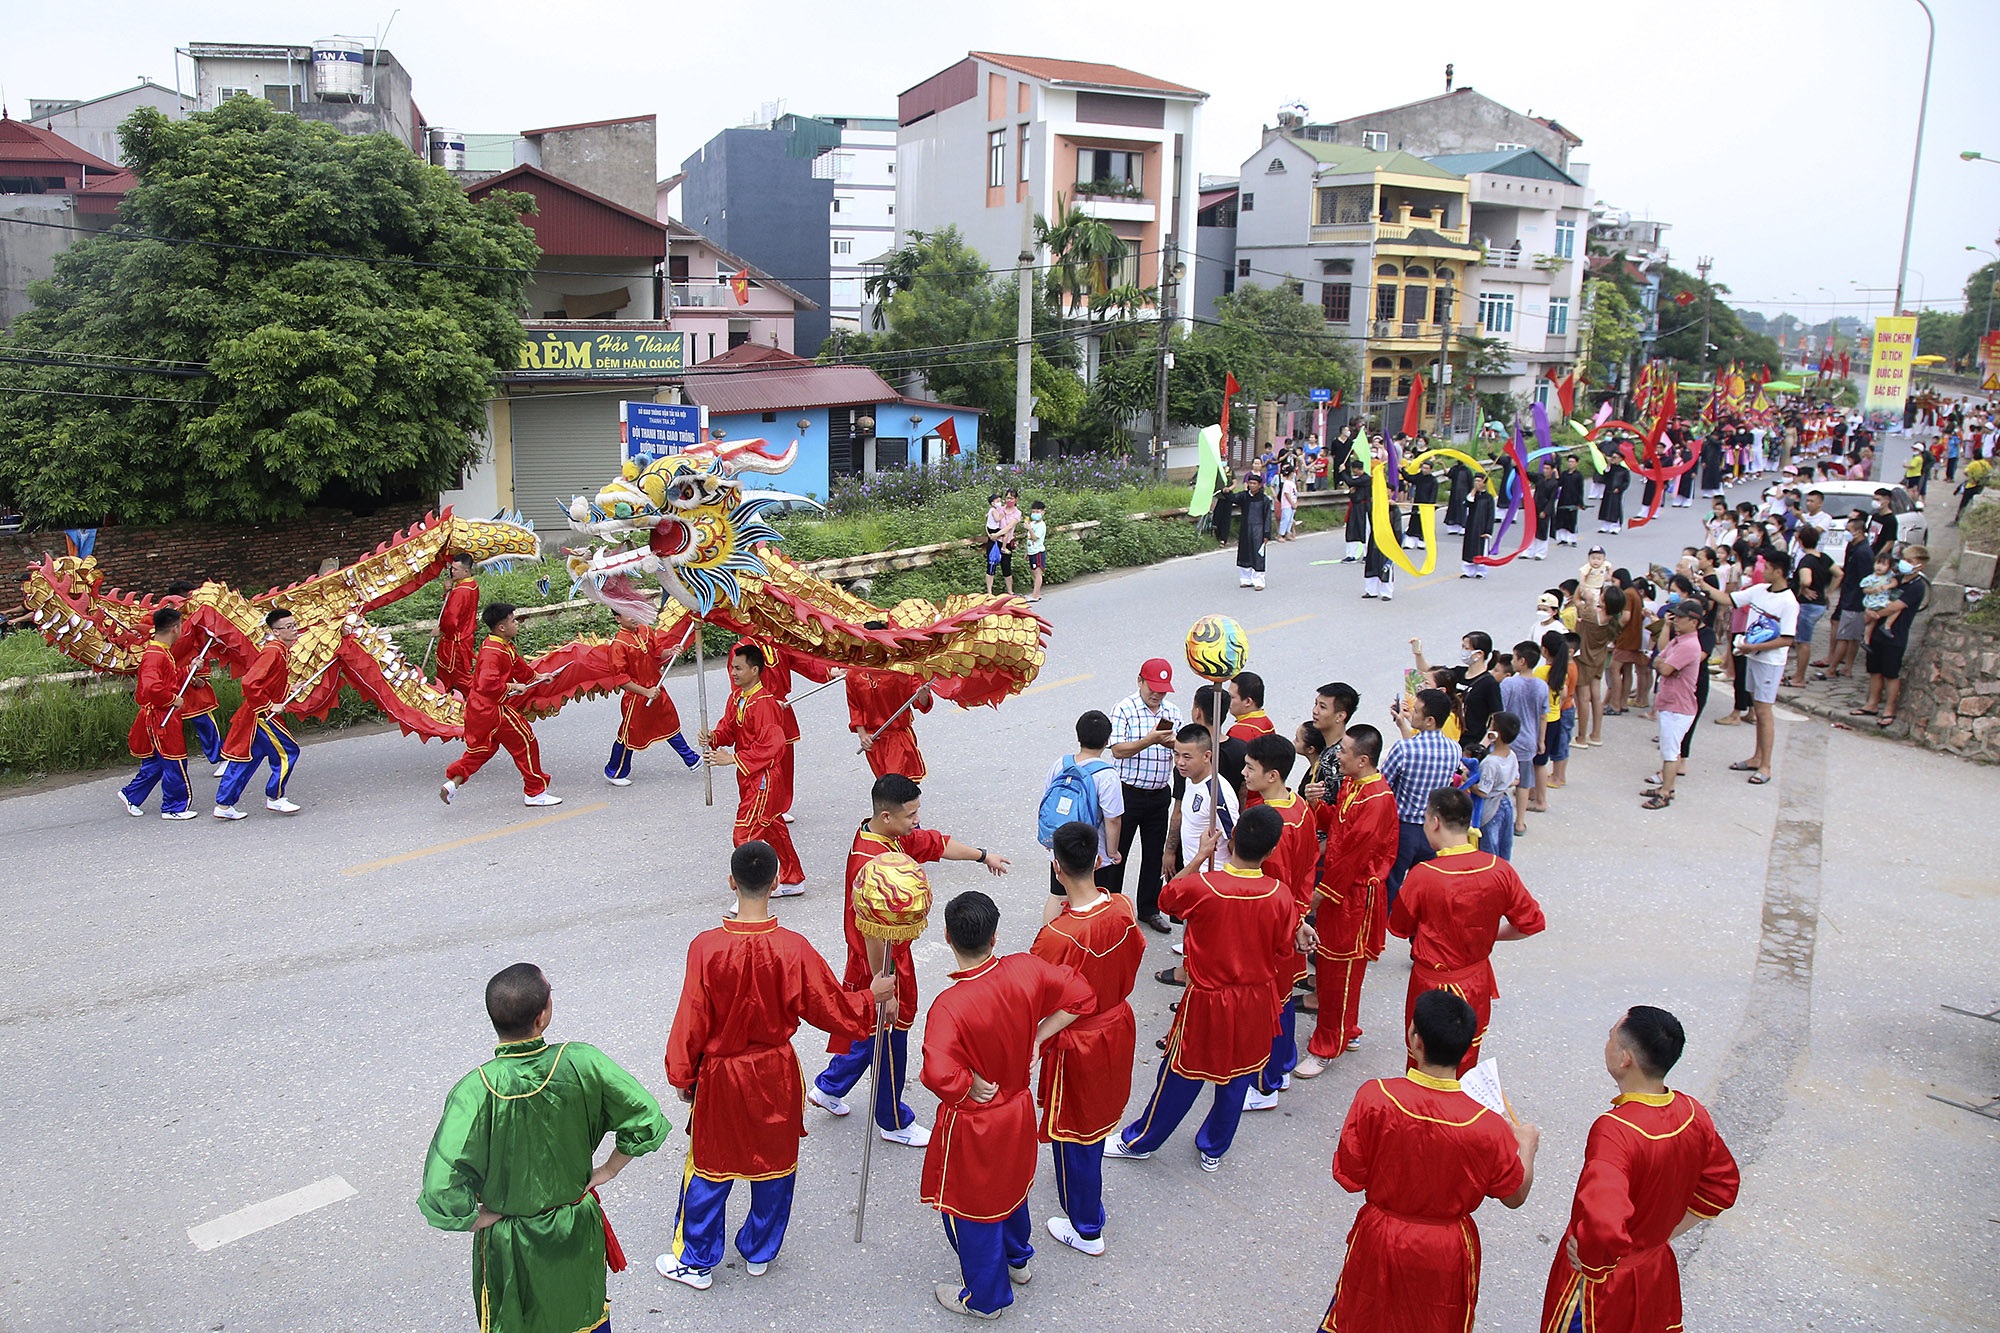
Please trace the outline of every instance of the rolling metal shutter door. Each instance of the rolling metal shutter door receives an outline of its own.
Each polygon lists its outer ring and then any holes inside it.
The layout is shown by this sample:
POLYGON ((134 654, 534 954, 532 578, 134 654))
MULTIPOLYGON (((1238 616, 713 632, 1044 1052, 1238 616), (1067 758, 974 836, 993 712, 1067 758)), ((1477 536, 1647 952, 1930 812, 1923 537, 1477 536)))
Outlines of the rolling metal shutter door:
POLYGON ((546 550, 552 550, 551 535, 569 533, 566 506, 573 495, 595 496, 601 488, 618 476, 621 464, 617 393, 580 393, 515 397, 511 403, 515 503, 544 536, 546 550))

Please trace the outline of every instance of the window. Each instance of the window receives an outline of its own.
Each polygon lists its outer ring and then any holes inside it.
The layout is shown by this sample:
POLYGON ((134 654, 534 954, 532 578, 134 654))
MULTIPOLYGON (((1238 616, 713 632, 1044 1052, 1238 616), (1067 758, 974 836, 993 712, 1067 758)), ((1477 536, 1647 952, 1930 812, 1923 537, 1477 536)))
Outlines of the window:
POLYGON ((1266 174, 1281 174, 1287 172, 1287 167, 1281 158, 1274 157, 1268 162, 1266 170, 1266 174))
POLYGON ((1224 294, 1231 294, 1235 291, 1236 275, 1232 272, 1226 272, 1223 276, 1224 286, 1224 294))
POLYGON ((1430 270, 1424 265, 1415 263, 1406 263, 1403 268, 1402 273, 1405 277, 1427 278, 1430 270))
POLYGON ((1500 142, 1495 144, 1495 151, 1523 151, 1527 149, 1528 145, 1521 143, 1500 142))
POLYGON ((1403 319, 1406 323, 1423 323, 1428 302, 1429 287, 1412 283, 1405 288, 1405 297, 1403 319))
POLYGON ((1143 153, 1131 151, 1081 148, 1077 151, 1076 187, 1082 193, 1121 194, 1138 197, 1143 191, 1143 153))
POLYGON ((839 215, 843 210, 843 206, 844 200, 840 197, 836 196, 832 202, 832 212, 839 215))
POLYGON ((1378 277, 1388 277, 1392 278, 1398 276, 1400 269, 1396 264, 1390 263, 1379 264, 1376 272, 1378 277))
POLYGON ((1376 320, 1395 320, 1397 304, 1397 287, 1393 284, 1379 284, 1376 289, 1376 320))
POLYGON ((1513 332, 1516 297, 1514 292, 1483 292, 1479 300, 1479 322, 1489 334, 1513 332))
POLYGON ((775 423, 776 419, 776 414, 774 410, 761 413, 761 422, 766 423, 775 423))
POLYGON ((1369 186, 1322 187, 1315 191, 1315 209, 1314 220, 1316 225, 1360 224, 1369 222, 1373 199, 1373 188, 1369 186))
POLYGON ((997 130, 989 133, 989 160, 988 185, 992 188, 999 188, 1004 184, 1005 172, 1006 134, 1004 130, 997 130))
POLYGON ((1354 270, 1353 261, 1349 259, 1330 259, 1321 261, 1322 274, 1330 276, 1347 276, 1352 274, 1354 270))
POLYGON ((1364 131, 1361 136, 1364 148, 1376 151, 1387 151, 1388 145, 1388 137, 1386 132, 1376 131, 1364 131))
POLYGON ((832 243, 832 252, 836 255, 851 255, 853 251, 853 240, 849 238, 835 238, 832 243))
POLYGON ((275 109, 288 112, 293 110, 296 94, 296 86, 287 84, 265 84, 263 88, 262 95, 275 109))
POLYGON ((814 159, 811 172, 814 179, 847 179, 853 175, 854 154, 824 149, 814 159))
POLYGON ((1389 397, 1391 379, 1386 376, 1374 376, 1369 379, 1369 401, 1373 403, 1385 402, 1389 397))
POLYGON ((1450 308, 1452 297, 1452 289, 1444 284, 1433 289, 1433 300, 1432 321, 1441 324, 1448 323, 1450 318, 1450 308))
POLYGON ((1300 301, 1304 301, 1305 285, 1302 281, 1293 280, 1286 283, 1293 296, 1300 301))
POLYGON ((215 104, 219 106, 234 97, 251 95, 251 90, 246 87, 218 86, 215 90, 215 104))
POLYGON ((1563 219, 1556 222, 1554 255, 1563 259, 1571 259, 1575 258, 1576 221, 1572 219, 1563 219))
POLYGON ((1321 299, 1323 316, 1328 323, 1347 324, 1351 317, 1351 283, 1322 284, 1321 299))
POLYGON ((1570 297, 1557 297, 1549 299, 1547 325, 1547 334, 1552 337, 1566 336, 1569 324, 1570 297))
POLYGON ((1239 212, 1254 211, 1255 199, 1254 193, 1248 192, 1240 194, 1239 207, 1239 212))
POLYGON ((1018 181, 1026 182, 1030 179, 1029 124, 1022 123, 1017 126, 1016 142, 1018 175, 1018 181))
POLYGON ((1240 278, 1248 278, 1251 274, 1251 261, 1248 259, 1239 259, 1237 265, 1237 276, 1240 278))

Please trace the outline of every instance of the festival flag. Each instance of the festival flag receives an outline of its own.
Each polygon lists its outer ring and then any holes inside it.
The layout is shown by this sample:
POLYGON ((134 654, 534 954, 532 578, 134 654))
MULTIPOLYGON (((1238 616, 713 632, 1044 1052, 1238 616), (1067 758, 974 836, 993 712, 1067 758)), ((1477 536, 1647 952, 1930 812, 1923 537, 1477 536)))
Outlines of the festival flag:
POLYGON ((1576 395, 1575 373, 1573 369, 1556 382, 1557 399, 1563 415, 1568 416, 1574 411, 1576 395))
POLYGON ((1240 391, 1240 385, 1231 372, 1225 371, 1224 396, 1221 411, 1219 432, 1223 450, 1229 449, 1229 425, 1232 398, 1240 391))
POLYGON ((1344 391, 1340 389, 1335 389, 1329 405, 1330 409, 1337 409, 1341 406, 1344 395, 1344 391))
POLYGON ((1675 304, 1682 307, 1690 305, 1698 298, 1692 291, 1684 290, 1675 295, 1673 299, 1675 304))
POLYGON ((1221 431, 1217 426, 1202 427, 1197 436, 1197 470, 1192 490, 1188 513, 1191 518, 1199 518, 1208 513, 1212 506, 1215 489, 1221 477, 1223 465, 1219 445, 1221 431))
POLYGON ((955 419, 947 416, 936 428, 934 433, 944 442, 947 456, 955 458, 961 455, 961 447, 957 433, 955 419))
POLYGON ((1421 427, 1425 382, 1419 373, 1414 379, 1406 404, 1401 433, 1405 436, 1415 436, 1421 427))
POLYGON ((738 272, 729 277, 729 285, 738 305, 748 304, 750 283, 746 273, 738 272))

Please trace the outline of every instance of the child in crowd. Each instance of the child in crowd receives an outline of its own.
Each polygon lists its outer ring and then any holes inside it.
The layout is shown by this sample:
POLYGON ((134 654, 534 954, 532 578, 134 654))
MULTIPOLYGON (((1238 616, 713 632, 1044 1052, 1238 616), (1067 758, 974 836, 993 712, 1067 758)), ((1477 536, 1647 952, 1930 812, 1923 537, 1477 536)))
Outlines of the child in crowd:
POLYGON ((1509 861, 1515 832, 1516 813, 1513 792, 1520 779, 1520 766, 1512 751, 1521 731, 1521 720, 1510 712, 1502 711, 1492 715, 1484 742, 1488 752, 1480 762, 1478 779, 1473 792, 1478 801, 1479 848, 1509 861))
POLYGON ((1033 574, 1033 586, 1028 600, 1032 603, 1041 601, 1045 573, 1047 529, 1045 502, 1037 500, 1031 506, 1027 523, 1028 533, 1026 551, 1033 574))
POLYGON ((1875 557, 1874 573, 1861 579, 1863 611, 1873 611, 1885 608, 1896 595, 1900 586, 1900 579, 1895 571, 1893 553, 1886 548, 1875 557))

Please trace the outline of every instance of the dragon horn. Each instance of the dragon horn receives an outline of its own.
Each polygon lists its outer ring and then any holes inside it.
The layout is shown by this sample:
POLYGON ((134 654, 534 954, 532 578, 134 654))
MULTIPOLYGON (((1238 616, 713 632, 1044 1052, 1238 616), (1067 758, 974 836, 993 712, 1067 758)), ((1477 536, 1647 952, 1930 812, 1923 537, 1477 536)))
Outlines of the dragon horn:
POLYGON ((743 441, 718 448, 711 443, 709 447, 718 460, 729 464, 738 470, 770 474, 784 472, 792 466, 798 456, 799 442, 795 440, 781 453, 771 453, 768 441, 760 438, 743 441))

